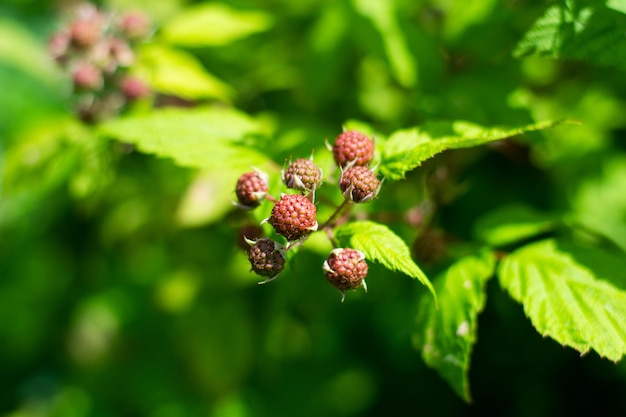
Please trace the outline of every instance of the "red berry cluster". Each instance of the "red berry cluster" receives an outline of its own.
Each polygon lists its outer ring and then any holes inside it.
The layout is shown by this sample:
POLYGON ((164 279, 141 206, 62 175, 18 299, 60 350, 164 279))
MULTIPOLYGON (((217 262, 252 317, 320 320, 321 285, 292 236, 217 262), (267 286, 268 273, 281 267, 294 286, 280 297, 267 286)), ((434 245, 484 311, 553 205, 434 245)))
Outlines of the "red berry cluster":
MULTIPOLYGON (((263 221, 269 223, 277 234, 282 236, 286 241, 286 246, 265 237, 255 236, 255 241, 243 236, 249 245, 248 256, 252 271, 266 279, 261 284, 275 279, 284 268, 286 263, 286 252, 305 240, 309 235, 318 229, 317 212, 315 201, 315 192, 322 183, 322 170, 310 159, 298 158, 281 171, 281 179, 286 187, 300 192, 291 194, 282 194, 278 201, 269 194, 268 176, 258 171, 246 172, 238 179, 235 189, 238 207, 249 210, 259 207, 264 198, 274 203, 269 217, 263 221)), ((366 203, 377 196, 381 183, 373 171, 368 167, 374 156, 374 141, 364 134, 354 131, 346 131, 339 135, 331 149, 336 163, 341 171, 338 187, 346 199, 323 225, 324 229, 332 229, 338 216, 354 203, 366 203)), ((345 297, 345 291, 361 288, 367 289, 364 279, 367 275, 368 269, 364 254, 356 249, 346 248, 335 248, 323 265, 324 276, 342 295, 342 302, 345 297)))
POLYGON ((143 81, 128 74, 128 69, 134 62, 133 46, 137 42, 148 38, 152 31, 148 17, 139 13, 127 13, 118 15, 102 11, 92 4, 82 4, 75 9, 71 19, 64 27, 52 35, 49 41, 49 53, 64 70, 71 75, 76 103, 76 110, 79 117, 86 122, 94 122, 117 114, 128 103, 150 95, 150 89, 143 81))
POLYGON ((365 203, 375 198, 380 190, 381 184, 376 175, 369 167, 374 155, 374 141, 367 136, 357 131, 346 131, 338 136, 332 148, 334 159, 341 169, 341 174, 339 182, 339 186, 345 198, 356 203, 365 203))

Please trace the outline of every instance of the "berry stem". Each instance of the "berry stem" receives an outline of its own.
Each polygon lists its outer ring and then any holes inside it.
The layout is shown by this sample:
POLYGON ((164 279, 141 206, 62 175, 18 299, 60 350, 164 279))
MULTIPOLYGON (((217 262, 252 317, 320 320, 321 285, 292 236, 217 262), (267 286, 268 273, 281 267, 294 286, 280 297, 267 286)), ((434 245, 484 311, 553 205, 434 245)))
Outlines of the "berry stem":
POLYGON ((329 240, 330 241, 333 248, 334 249, 338 248, 338 244, 334 237, 334 233, 332 228, 328 227, 324 229, 329 240))
POLYGON ((340 215, 343 212, 351 208, 353 204, 353 202, 347 199, 345 199, 342 204, 338 206, 331 216, 329 217, 327 221, 322 224, 319 228, 320 229, 324 229, 333 226, 336 220, 340 215))

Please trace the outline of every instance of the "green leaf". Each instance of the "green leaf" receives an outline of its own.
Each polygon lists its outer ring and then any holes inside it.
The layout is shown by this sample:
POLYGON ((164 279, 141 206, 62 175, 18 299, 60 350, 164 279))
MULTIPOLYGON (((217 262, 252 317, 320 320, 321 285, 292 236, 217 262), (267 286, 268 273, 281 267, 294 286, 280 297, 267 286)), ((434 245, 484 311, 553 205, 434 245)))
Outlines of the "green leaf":
POLYGON ((366 0, 353 0, 354 8, 361 14, 372 21, 372 23, 381 36, 385 52, 387 54, 391 69, 394 75, 401 85, 407 87, 411 87, 415 85, 417 81, 417 74, 418 70, 417 63, 408 47, 406 40, 397 20, 397 12, 395 8, 395 2, 391 1, 386 1, 374 2, 366 0))
MULTIPOLYGON (((575 2, 568 1, 552 5, 527 33, 514 51, 515 56, 533 55, 582 60, 586 60, 597 65, 608 65, 626 69, 626 39, 623 35, 626 30, 626 15, 620 11, 612 10, 597 2, 593 2, 585 7, 575 7, 575 2)), ((619 1, 609 7, 616 8, 624 8, 619 1)))
POLYGON ((468 374, 472 349, 476 339, 478 314, 483 310, 486 302, 485 286, 488 279, 494 275, 496 260, 492 252, 485 250, 478 254, 462 258, 442 273, 435 281, 435 290, 438 295, 439 309, 431 298, 423 296, 420 302, 417 319, 418 329, 413 335, 414 344, 422 353, 422 357, 426 364, 436 370, 451 386, 456 393, 467 402, 471 401, 468 374))
POLYGON ((551 337, 561 344, 572 347, 583 354, 592 349, 601 356, 617 362, 626 352, 626 298, 626 279, 623 274, 626 269, 626 261, 623 256, 618 257, 593 248, 582 248, 554 240, 545 240, 522 248, 505 257, 499 268, 499 281, 514 299, 523 304, 525 313, 540 334, 551 337))
POLYGON ((40 40, 36 38, 28 27, 20 24, 13 20, 2 17, 0 20, 0 63, 7 64, 43 84, 51 86, 58 82, 59 74, 58 68, 54 61, 50 59, 49 52, 45 47, 40 40))
POLYGON ((441 11, 446 17, 443 22, 443 34, 449 39, 458 39, 470 28, 475 25, 479 25, 484 22, 489 20, 488 15, 492 13, 494 8, 497 4, 497 0, 467 0, 462 2, 444 2, 439 5, 441 11))
POLYGON ((244 139, 249 136, 266 134, 264 125, 250 116, 231 108, 219 108, 178 109, 167 109, 155 111, 148 115, 132 116, 109 121, 99 126, 101 134, 123 142, 135 144, 141 151, 173 159, 178 165, 197 168, 234 169, 248 169, 252 166, 260 166, 271 162, 265 155, 247 145, 244 139))
POLYGON ((215 98, 226 102, 230 102, 234 93, 233 89, 227 84, 220 80, 205 69, 201 63, 193 55, 179 50, 153 44, 143 46, 138 52, 138 61, 134 69, 138 76, 145 80, 156 91, 191 100, 209 98, 215 98))
POLYGON ((478 239, 487 244, 493 246, 502 246, 521 241, 551 230, 556 226, 558 220, 554 215, 538 212, 530 207, 521 205, 511 205, 498 208, 486 214, 476 222, 475 235, 478 239))
POLYGON ((626 200, 626 161, 626 157, 618 155, 602 160, 602 169, 595 175, 587 175, 571 196, 572 216, 573 221, 608 237, 626 251, 626 200))
POLYGON ((389 137, 383 151, 380 169, 384 176, 392 180, 397 180, 403 178, 406 172, 418 167, 421 163, 439 153, 449 149, 469 148, 518 135, 527 132, 545 129, 554 126, 564 121, 546 121, 520 127, 485 127, 464 121, 430 123, 420 127, 396 131, 389 137))
POLYGON ((236 40, 267 29, 272 26, 273 22, 271 15, 258 11, 242 11, 234 9, 223 4, 211 3, 187 8, 163 27, 161 33, 161 38, 167 42, 187 46, 218 46, 228 44, 236 40))
POLYGON ((626 14, 626 1, 624 0, 607 0, 605 5, 609 8, 626 14))
POLYGON ((342 246, 349 247, 359 250, 364 253, 367 259, 378 262, 387 268, 394 271, 400 271, 413 278, 417 279, 428 288, 436 301, 436 295, 432 286, 426 275, 415 263, 412 259, 410 254, 410 250, 404 241, 386 226, 370 221, 359 221, 353 222, 345 223, 335 229, 335 238, 339 241, 342 246))
POLYGON ((220 220, 233 206, 232 201, 236 200, 234 193, 234 187, 242 172, 242 167, 235 166, 218 166, 200 172, 188 187, 177 209, 176 218, 178 224, 187 227, 195 227, 211 223, 220 220))

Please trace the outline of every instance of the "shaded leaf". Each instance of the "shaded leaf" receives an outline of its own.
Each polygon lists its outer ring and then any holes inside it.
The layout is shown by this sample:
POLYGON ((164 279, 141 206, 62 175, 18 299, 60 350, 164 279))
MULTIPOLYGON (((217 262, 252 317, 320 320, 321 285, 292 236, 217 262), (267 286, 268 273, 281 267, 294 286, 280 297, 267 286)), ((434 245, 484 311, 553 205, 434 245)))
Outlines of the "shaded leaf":
POLYGON ((411 257, 409 248, 404 241, 386 226, 370 221, 357 221, 343 224, 335 229, 335 237, 343 247, 350 247, 359 250, 364 253, 367 259, 378 262, 390 270, 402 272, 411 277, 417 279, 424 285, 425 285, 436 299, 436 296, 432 285, 425 274, 415 263, 411 257))
POLYGON ((626 352, 626 290, 626 279, 623 275, 626 265, 624 257, 619 257, 602 252, 594 248, 579 248, 567 243, 554 240, 545 240, 522 248, 505 257, 499 268, 499 281, 514 299, 523 304, 524 311, 540 334, 551 337, 561 344, 572 347, 582 353, 594 350, 601 356, 617 362, 626 352))
POLYGON ((493 276, 495 269, 495 257, 491 251, 484 251, 478 254, 462 258, 442 273, 435 281, 434 287, 438 295, 439 309, 430 297, 422 297, 419 306, 417 321, 418 329, 413 335, 414 344, 422 353, 422 357, 426 364, 436 370, 451 386, 458 395, 466 401, 471 401, 469 386, 469 371, 471 354, 477 335, 477 316, 484 308, 486 301, 485 285, 488 279, 493 276))
POLYGON ((382 157, 382 162, 379 169, 388 179, 395 180, 403 178, 405 173, 415 168, 428 159, 439 153, 449 149, 469 148, 518 135, 527 132, 550 128, 563 121, 546 121, 520 127, 485 127, 464 121, 430 123, 420 127, 396 131, 388 138, 382 157))
POLYGON ((553 215, 536 211, 530 207, 521 205, 511 205, 497 208, 481 217, 476 223, 475 234, 478 239, 487 244, 493 246, 502 246, 517 242, 546 232, 553 229, 559 220, 553 215))
MULTIPOLYGON (((584 7, 577 7, 571 2, 553 4, 526 34, 514 52, 514 56, 534 55, 573 59, 585 60, 598 65, 608 65, 626 69, 626 39, 623 34, 626 29, 626 15, 622 12, 610 9, 596 1, 584 7)), ((623 9, 623 5, 618 2, 609 6, 615 9, 623 9)))
POLYGON ((571 197, 572 215, 572 220, 592 230, 600 233, 608 237, 626 251, 626 200, 626 194, 622 191, 626 189, 626 156, 614 156, 603 161, 602 168, 598 175, 593 175, 586 176, 571 197))
POLYGON ((272 26, 272 18, 269 14, 258 11, 243 11, 234 9, 224 4, 210 3, 187 8, 183 12, 176 16, 162 28, 161 37, 168 42, 186 46, 216 46, 228 44, 236 40, 267 29, 272 26))
POLYGON ((418 70, 417 63, 408 47, 405 37, 397 21, 397 12, 395 8, 395 2, 391 1, 386 1, 374 2, 366 0, 353 0, 354 7, 358 12, 372 21, 372 23, 381 36, 384 48, 389 61, 392 72, 401 85, 408 87, 413 87, 416 83, 418 70))
POLYGON ((167 109, 155 111, 149 115, 132 116, 109 121, 102 124, 99 129, 101 134, 123 142, 135 144, 141 151, 173 159, 178 165, 196 168, 232 168, 249 169, 251 165, 263 165, 270 162, 265 155, 247 145, 244 140, 247 136, 264 134, 264 125, 253 118, 234 109, 226 108, 199 108, 197 109, 167 109))

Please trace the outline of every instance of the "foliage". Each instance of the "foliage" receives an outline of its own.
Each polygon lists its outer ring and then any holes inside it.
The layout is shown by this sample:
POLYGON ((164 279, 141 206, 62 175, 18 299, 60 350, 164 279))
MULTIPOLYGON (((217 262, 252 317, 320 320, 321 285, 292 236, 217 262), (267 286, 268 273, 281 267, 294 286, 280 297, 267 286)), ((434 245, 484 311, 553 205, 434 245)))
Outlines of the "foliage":
POLYGON ((0 279, 0 385, 0 416, 94 415, 311 416, 386 415, 392 407, 426 415, 552 415, 596 412, 601 403, 607 416, 626 413, 625 327, 626 175, 624 53, 626 8, 621 0, 419 2, 350 0, 341 2, 271 0, 226 2, 106 1, 100 5, 115 12, 142 11, 157 30, 133 44, 134 65, 123 70, 147 83, 152 92, 122 108, 122 115, 84 123, 73 112, 72 73, 65 73, 48 54, 47 39, 70 22, 60 2, 10 0, 0 5, 0 279), (249 266, 241 237, 257 233, 280 238, 268 223, 260 224, 272 211, 271 197, 254 210, 241 211, 232 204, 236 179, 254 168, 268 172, 271 195, 290 192, 280 180, 281 167, 291 159, 311 157, 323 172, 323 185, 314 193, 320 229, 288 249, 286 269, 277 279, 259 286, 249 266), (328 148, 343 128, 357 130, 375 138, 374 170, 383 182, 378 197, 364 204, 346 203, 336 184, 342 174, 328 148), (323 261, 336 246, 361 250, 369 264, 368 292, 350 292, 343 304, 324 279, 323 261))

